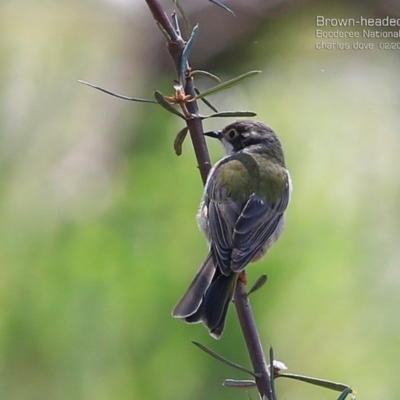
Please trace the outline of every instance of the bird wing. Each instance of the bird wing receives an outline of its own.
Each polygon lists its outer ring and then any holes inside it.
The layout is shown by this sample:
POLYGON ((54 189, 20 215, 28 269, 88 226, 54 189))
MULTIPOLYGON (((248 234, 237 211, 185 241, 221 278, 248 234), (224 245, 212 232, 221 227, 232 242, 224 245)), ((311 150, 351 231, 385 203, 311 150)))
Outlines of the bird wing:
POLYGON ((210 200, 208 207, 209 219, 209 228, 211 239, 212 247, 217 264, 224 275, 229 275, 231 272, 231 255, 234 244, 232 234, 234 226, 243 206, 240 202, 235 202, 231 199, 228 198, 223 201, 210 200))
MULTIPOLYGON (((231 270, 235 272, 239 272, 253 259, 266 243, 270 239, 272 239, 275 232, 283 218, 283 213, 288 205, 290 188, 288 182, 282 195, 279 199, 272 203, 270 203, 265 199, 252 194, 243 209, 236 223, 233 234, 233 238, 234 249, 231 255, 231 270)), ((276 241, 272 240, 271 244, 276 241)))
POLYGON ((218 170, 216 170, 207 185, 207 201, 209 230, 216 263, 224 275, 229 275, 232 271, 239 272, 252 260, 265 244, 275 231, 282 218, 289 201, 290 191, 289 175, 281 197, 271 203, 265 198, 252 193, 246 202, 233 199, 226 187, 217 184, 218 170))

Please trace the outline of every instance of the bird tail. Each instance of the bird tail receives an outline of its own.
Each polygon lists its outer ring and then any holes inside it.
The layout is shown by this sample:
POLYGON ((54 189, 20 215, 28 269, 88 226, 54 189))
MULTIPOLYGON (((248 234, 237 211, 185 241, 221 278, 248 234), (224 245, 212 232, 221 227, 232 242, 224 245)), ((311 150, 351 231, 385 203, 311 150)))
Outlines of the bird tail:
POLYGON ((213 337, 219 339, 223 331, 228 308, 233 296, 238 274, 234 273, 227 275, 223 275, 218 267, 216 268, 212 252, 211 250, 206 259, 200 268, 193 281, 185 293, 175 306, 172 312, 173 316, 181 319, 188 323, 194 323, 203 322, 213 337))
POLYGON ((210 285, 216 271, 216 267, 213 259, 212 252, 210 251, 191 284, 187 290, 175 306, 172 312, 172 317, 183 319, 196 313, 203 301, 204 296, 210 285))

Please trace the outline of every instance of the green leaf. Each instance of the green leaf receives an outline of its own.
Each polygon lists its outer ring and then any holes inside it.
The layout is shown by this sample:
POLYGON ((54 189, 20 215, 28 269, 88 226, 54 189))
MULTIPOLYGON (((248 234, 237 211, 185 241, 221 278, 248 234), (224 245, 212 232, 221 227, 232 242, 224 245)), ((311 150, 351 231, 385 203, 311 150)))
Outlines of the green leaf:
POLYGON ((266 274, 264 274, 259 277, 248 292, 247 294, 247 298, 251 294, 255 292, 261 288, 267 282, 267 278, 268 279, 266 274))
POLYGON ((88 82, 82 80, 78 80, 79 83, 83 84, 96 89, 105 93, 112 95, 112 96, 126 100, 140 102, 157 104, 157 101, 146 99, 137 98, 129 97, 117 94, 95 85, 88 82))
POLYGON ((186 83, 186 76, 188 61, 189 56, 192 50, 198 36, 198 25, 195 25, 191 33, 191 35, 184 48, 181 55, 180 64, 179 74, 180 82, 183 88, 185 87, 186 83))
POLYGON ((188 131, 188 127, 184 127, 181 131, 179 131, 174 141, 174 148, 176 155, 180 156, 182 153, 182 145, 186 137, 188 131))
POLYGON ((168 33, 161 24, 157 21, 155 21, 158 27, 164 36, 166 38, 167 42, 171 42, 172 40, 169 34, 168 33))
POLYGON ((219 117, 253 117, 257 115, 256 113, 249 111, 227 111, 223 112, 218 112, 214 114, 207 115, 202 117, 202 119, 205 119, 219 117))
POLYGON ((248 78, 252 77, 260 73, 261 71, 256 70, 258 71, 250 71, 237 77, 223 83, 215 86, 207 90, 203 91, 203 92, 192 99, 189 101, 195 101, 197 100, 219 92, 225 90, 238 84, 244 80, 248 78))
POLYGON ((218 83, 221 81, 219 77, 207 71, 201 70, 195 70, 190 73, 190 74, 192 77, 197 76, 202 76, 207 77, 213 80, 218 83))
POLYGON ((205 98, 203 98, 200 100, 212 110, 216 113, 218 113, 218 110, 205 98))
POLYGON ((173 0, 176 6, 181 14, 184 21, 187 34, 192 30, 191 24, 188 16, 181 5, 179 1, 180 0, 173 0))
MULTIPOLYGON (((206 98, 202 98, 204 99, 201 99, 201 101, 214 111, 216 113, 218 113, 218 111, 206 98)), ((195 86, 194 90, 196 94, 199 94, 200 92, 195 86)))
POLYGON ((230 387, 230 388, 245 389, 256 387, 256 382, 253 380, 239 380, 229 379, 225 379, 223 383, 223 386, 230 387))
POLYGON ((271 388, 272 396, 273 400, 277 400, 276 396, 275 385, 275 378, 274 361, 274 357, 273 348, 274 347, 270 346, 269 353, 270 362, 269 367, 270 371, 271 388))
POLYGON ((184 115, 174 108, 173 105, 169 103, 159 91, 155 90, 154 92, 154 96, 157 103, 159 104, 168 111, 176 115, 185 120, 185 119, 184 115))
POLYGON ((329 389, 336 391, 343 392, 344 390, 351 389, 349 386, 342 383, 335 382, 327 380, 316 378, 300 375, 296 374, 284 373, 281 373, 275 377, 281 377, 302 381, 311 384, 329 389))
POLYGON ((225 364, 239 370, 247 373, 251 375, 257 379, 257 375, 253 372, 240 365, 230 361, 219 355, 198 342, 192 341, 192 343, 208 354, 225 364))
POLYGON ((220 7, 229 12, 234 16, 236 16, 233 11, 223 4, 216 0, 208 0, 212 3, 219 6, 220 7))
POLYGON ((349 387, 345 389, 340 395, 337 400, 345 400, 346 398, 349 394, 353 394, 352 399, 355 399, 355 396, 352 389, 349 387))

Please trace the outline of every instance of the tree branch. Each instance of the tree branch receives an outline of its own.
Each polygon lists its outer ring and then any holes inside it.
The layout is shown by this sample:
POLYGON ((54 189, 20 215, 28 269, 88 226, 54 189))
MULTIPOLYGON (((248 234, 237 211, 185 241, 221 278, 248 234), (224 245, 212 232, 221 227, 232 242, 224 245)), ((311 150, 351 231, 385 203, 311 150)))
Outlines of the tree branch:
MULTIPOLYGON (((234 299, 239 321, 254 370, 255 374, 257 375, 256 382, 260 396, 269 400, 273 400, 270 376, 250 305, 248 300, 243 282, 239 278, 236 288, 234 299)), ((201 120, 198 116, 198 104, 194 101, 186 103, 187 109, 192 116, 192 118, 186 120, 187 126, 189 130, 201 176, 204 185, 211 167, 211 164, 208 151, 203 133, 203 129, 201 120)), ((152 13, 154 18, 162 27, 168 35, 170 39, 168 42, 168 50, 173 62, 178 78, 180 74, 180 63, 182 52, 185 46, 185 41, 175 29, 164 11, 158 0, 146 0, 147 5, 152 13)), ((188 73, 185 88, 185 93, 195 97, 196 95, 192 78, 188 73)), ((190 71, 189 64, 186 69, 190 71)))
POLYGON ((262 398, 273 399, 270 375, 257 329, 251 307, 247 295, 244 284, 241 279, 238 279, 234 296, 234 301, 239 321, 243 334, 250 357, 253 367, 253 372, 257 375, 256 384, 259 392, 262 398))
MULTIPOLYGON (((186 121, 191 137, 195 153, 203 184, 205 184, 208 174, 211 168, 211 162, 203 133, 203 129, 201 119, 197 116, 199 111, 198 106, 196 101, 186 103, 187 110, 194 116, 186 121)), ((167 32, 171 39, 168 43, 168 50, 173 62, 177 76, 179 76, 181 55, 185 45, 183 38, 178 34, 167 16, 158 0, 145 0, 154 18, 164 29, 167 32)), ((184 89, 186 94, 190 94, 192 98, 196 96, 192 77, 188 76, 186 80, 186 84, 184 89)), ((189 64, 186 69, 190 70, 189 64)))

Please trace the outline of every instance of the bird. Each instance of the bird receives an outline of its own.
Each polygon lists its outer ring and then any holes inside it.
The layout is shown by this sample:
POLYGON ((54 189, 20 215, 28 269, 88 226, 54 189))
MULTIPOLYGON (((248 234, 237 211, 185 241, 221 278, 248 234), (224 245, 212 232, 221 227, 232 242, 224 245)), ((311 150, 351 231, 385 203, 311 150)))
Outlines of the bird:
POLYGON ((198 224, 208 243, 209 251, 204 261, 192 282, 172 311, 172 316, 188 323, 198 323, 203 322, 212 337, 219 339, 223 332, 229 305, 232 299, 238 277, 250 262, 254 262, 262 258, 281 235, 285 221, 285 212, 289 203, 292 189, 291 177, 286 167, 282 146, 278 137, 270 127, 261 122, 252 120, 238 120, 217 131, 205 132, 206 136, 217 139, 221 142, 225 150, 225 156, 214 165, 208 174, 197 217, 198 224))

